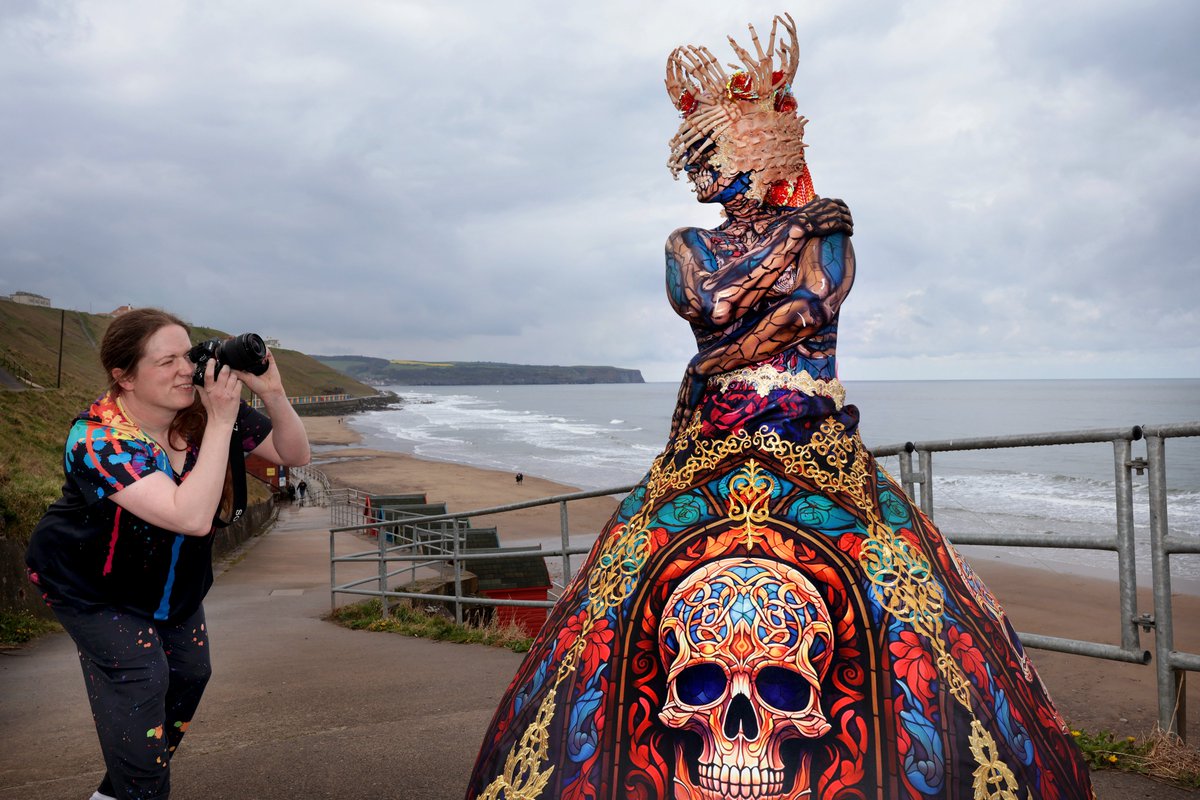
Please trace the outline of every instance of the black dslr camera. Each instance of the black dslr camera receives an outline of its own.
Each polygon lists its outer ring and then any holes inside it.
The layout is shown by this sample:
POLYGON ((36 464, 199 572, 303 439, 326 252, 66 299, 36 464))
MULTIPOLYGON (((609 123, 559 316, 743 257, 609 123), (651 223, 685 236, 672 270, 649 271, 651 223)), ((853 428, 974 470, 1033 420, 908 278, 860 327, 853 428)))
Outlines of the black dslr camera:
POLYGON ((267 371, 268 365, 265 360, 267 356, 267 348, 262 338, 254 333, 246 333, 225 340, 213 339, 196 344, 188 351, 187 356, 195 365, 192 381, 197 386, 204 386, 206 366, 210 359, 215 361, 214 378, 226 364, 233 369, 256 375, 262 375, 267 371))

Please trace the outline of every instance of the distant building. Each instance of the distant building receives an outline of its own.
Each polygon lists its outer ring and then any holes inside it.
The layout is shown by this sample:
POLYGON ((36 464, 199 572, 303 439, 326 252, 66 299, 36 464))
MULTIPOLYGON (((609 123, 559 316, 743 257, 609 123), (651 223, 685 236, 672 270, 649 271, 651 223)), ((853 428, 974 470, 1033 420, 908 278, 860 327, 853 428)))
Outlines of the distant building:
POLYGON ((119 317, 129 312, 134 310, 134 306, 126 304, 119 307, 109 312, 107 316, 114 317, 114 318, 119 317))
POLYGON ((263 338, 266 345, 270 348, 280 348, 281 346, 279 340, 276 338, 263 338))
POLYGON ((50 307, 51 303, 49 298, 33 293, 22 291, 18 291, 4 298, 12 302, 29 305, 46 307, 50 307))

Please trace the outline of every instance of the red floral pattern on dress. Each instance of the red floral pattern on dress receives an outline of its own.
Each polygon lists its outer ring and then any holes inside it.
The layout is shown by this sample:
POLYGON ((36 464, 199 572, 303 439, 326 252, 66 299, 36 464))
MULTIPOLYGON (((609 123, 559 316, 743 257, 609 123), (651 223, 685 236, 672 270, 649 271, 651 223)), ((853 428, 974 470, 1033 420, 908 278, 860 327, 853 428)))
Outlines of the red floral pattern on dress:
POLYGON ((889 643, 889 649, 895 660, 895 671, 903 679, 910 689, 926 703, 932 702, 934 695, 932 684, 937 677, 937 672, 929 653, 916 633, 905 630, 900 633, 899 640, 889 643))

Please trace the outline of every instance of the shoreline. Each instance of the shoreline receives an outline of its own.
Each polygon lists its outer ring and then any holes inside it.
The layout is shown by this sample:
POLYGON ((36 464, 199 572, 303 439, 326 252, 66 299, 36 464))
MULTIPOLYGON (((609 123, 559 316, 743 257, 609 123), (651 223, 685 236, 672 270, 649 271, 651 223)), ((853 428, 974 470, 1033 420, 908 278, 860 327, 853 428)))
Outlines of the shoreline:
MULTIPOLYGON (((445 502, 449 512, 464 512, 577 492, 575 487, 533 476, 525 476, 519 485, 512 473, 441 461, 423 459, 410 454, 360 447, 363 438, 338 417, 302 417, 311 445, 329 449, 314 450, 312 466, 325 474, 335 488, 354 488, 370 492, 391 494, 424 492, 428 502, 445 502)), ((542 507, 509 512, 500 517, 482 516, 474 518, 476 527, 497 527, 503 544, 526 543, 532 540, 552 540, 557 547, 561 540, 561 523, 558 503, 542 507)), ((571 502, 569 506, 569 517, 572 539, 598 534, 619 505, 615 497, 598 497, 571 502)))
MULTIPOLYGON (((446 502, 448 510, 461 512, 578 491, 572 487, 529 475, 518 485, 511 473, 416 457, 409 454, 359 447, 364 438, 338 417, 302 417, 312 445, 327 448, 314 452, 313 467, 324 472, 334 486, 386 493, 425 492, 429 502, 446 502)), ((959 550, 1000 602, 1018 632, 1120 644, 1119 598, 1116 577, 1056 568, 1047 563, 1017 560, 997 547, 963 546, 959 550)), ((1030 656, 1063 715, 1077 729, 1148 733, 1158 720, 1155 665, 1138 665, 1033 649, 1030 656)), ((558 504, 476 519, 476 526, 498 526, 503 544, 545 542, 547 547, 558 545, 561 534, 558 504)), ((614 497, 602 497, 572 502, 568 508, 573 545, 595 537, 619 505, 614 497)), ((1180 593, 1177 587, 1173 600, 1175 650, 1200 653, 1200 596, 1180 593)), ((1139 578, 1138 611, 1154 613, 1149 581, 1139 578)), ((1200 681, 1190 681, 1186 696, 1194 709, 1200 707, 1200 681)), ((1140 634, 1141 648, 1154 651, 1154 632, 1140 634)), ((1200 736, 1200 722, 1194 714, 1189 733, 1200 736)))

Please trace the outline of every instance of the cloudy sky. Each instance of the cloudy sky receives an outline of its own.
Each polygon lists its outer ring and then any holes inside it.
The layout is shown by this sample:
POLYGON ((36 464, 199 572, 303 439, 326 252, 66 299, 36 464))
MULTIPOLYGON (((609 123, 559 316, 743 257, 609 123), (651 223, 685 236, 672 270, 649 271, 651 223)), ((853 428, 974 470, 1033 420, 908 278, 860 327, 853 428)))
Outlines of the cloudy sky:
POLYGON ((809 160, 818 193, 846 199, 855 214, 859 277, 842 315, 839 355, 842 378, 1200 377, 1200 4, 1189 0, 962 0, 755 2, 610 0, 582 5, 550 0, 5 0, 0 6, 0 295, 22 290, 49 296, 55 306, 102 313, 123 304, 164 306, 189 320, 235 332, 254 330, 308 353, 636 367, 650 380, 675 380, 695 349, 688 328, 665 304, 662 242, 678 226, 719 224, 717 209, 701 205, 666 171, 667 142, 679 122, 663 88, 665 57, 676 44, 705 44, 728 61, 727 33, 745 41, 746 22, 766 30, 774 13, 788 10, 798 21, 802 55, 794 92, 808 124, 809 160))

